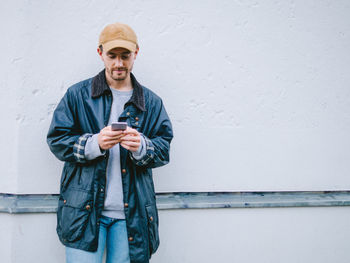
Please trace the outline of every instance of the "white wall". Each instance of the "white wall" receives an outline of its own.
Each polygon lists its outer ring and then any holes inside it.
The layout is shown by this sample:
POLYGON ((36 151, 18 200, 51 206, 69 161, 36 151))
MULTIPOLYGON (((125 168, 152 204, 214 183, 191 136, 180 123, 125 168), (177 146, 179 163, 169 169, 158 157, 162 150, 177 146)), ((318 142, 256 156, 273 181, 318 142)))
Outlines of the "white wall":
MULTIPOLYGON (((349 223, 350 209, 342 207, 329 207, 327 208, 282 208, 258 209, 254 208, 232 209, 160 210, 160 234, 161 242, 158 252, 151 258, 151 263, 171 263, 224 262, 233 263, 237 262, 286 263, 306 263, 310 262, 327 263, 331 262, 340 263, 348 263, 350 259, 350 247, 349 242, 350 228, 349 223)), ((54 214, 40 214, 8 215, 0 214, 1 225, 14 223, 12 227, 12 261, 7 261, 8 253, 6 245, 10 242, 1 242, 0 251, 0 262, 23 263, 33 262, 40 263, 60 263, 65 262, 64 248, 59 242, 55 232, 55 225, 56 219, 54 214)))
POLYGON ((1 152, 5 180, 0 186, 0 192, 33 193, 57 193, 61 165, 49 151, 45 139, 54 108, 68 87, 78 81, 95 75, 103 66, 96 53, 98 35, 105 24, 120 21, 130 24, 138 34, 141 50, 135 65, 135 74, 141 82, 161 95, 173 122, 175 135, 172 147, 171 165, 155 170, 157 191, 307 190, 348 189, 350 185, 348 156, 350 123, 350 76, 348 68, 350 61, 350 20, 349 16, 350 6, 349 1, 293 1, 289 2, 227 1, 88 1, 61 2, 8 1, 1 11, 1 33, 7 40, 2 42, 3 58, 0 67, 3 76, 0 83, 2 132, 1 142, 5 151, 1 152))
POLYGON ((12 253, 13 245, 12 239, 13 235, 12 236, 14 225, 13 216, 12 216, 8 214, 4 214, 0 213, 0 223, 1 221, 0 228, 0 261, 3 262, 12 262, 11 260, 13 256, 13 251, 12 253))
MULTIPOLYGON (((98 35, 104 25, 117 21, 131 25, 138 34, 141 49, 133 70, 139 81, 159 94, 163 99, 173 123, 175 137, 172 145, 171 162, 168 166, 154 170, 155 185, 158 192, 175 191, 234 191, 345 190, 350 188, 349 168, 350 96, 349 82, 350 46, 350 1, 154 1, 42 1, 8 0, 2 2, 0 30, 1 35, 0 88, 1 151, 0 156, 2 170, 0 193, 34 194, 57 193, 62 165, 49 151, 45 141, 53 110, 68 87, 81 80, 94 76, 103 66, 96 53, 98 35)), ((348 208, 291 208, 287 209, 245 209, 160 211, 162 243, 154 262, 204 262, 233 260, 246 262, 258 260, 262 262, 349 262, 347 238, 350 234, 348 208)), ((2 262, 29 262, 44 250, 42 262, 62 262, 63 253, 55 234, 55 218, 53 214, 14 215, 0 214, 0 243, 2 262)))

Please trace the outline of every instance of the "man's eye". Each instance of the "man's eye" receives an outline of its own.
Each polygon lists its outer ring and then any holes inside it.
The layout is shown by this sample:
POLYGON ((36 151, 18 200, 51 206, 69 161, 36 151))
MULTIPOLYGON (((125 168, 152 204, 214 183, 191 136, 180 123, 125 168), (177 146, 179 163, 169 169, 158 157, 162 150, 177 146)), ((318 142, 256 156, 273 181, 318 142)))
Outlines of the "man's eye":
POLYGON ((114 55, 109 55, 109 58, 113 59, 117 56, 114 55))
POLYGON ((127 60, 129 57, 129 55, 123 55, 120 57, 124 60, 127 60))

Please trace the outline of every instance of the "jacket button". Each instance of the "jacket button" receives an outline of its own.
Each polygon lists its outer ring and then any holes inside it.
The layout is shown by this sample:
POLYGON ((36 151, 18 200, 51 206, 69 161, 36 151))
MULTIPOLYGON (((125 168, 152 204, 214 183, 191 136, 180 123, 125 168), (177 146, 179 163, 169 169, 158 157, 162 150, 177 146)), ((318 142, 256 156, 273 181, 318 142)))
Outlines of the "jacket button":
POLYGON ((127 208, 129 206, 128 203, 125 203, 124 206, 125 207, 127 208))
POLYGON ((90 210, 91 206, 90 205, 86 205, 85 209, 86 207, 86 210, 90 210))
POLYGON ((149 217, 150 221, 153 221, 153 217, 151 216, 149 217))
POLYGON ((129 237, 128 239, 129 241, 133 241, 133 237, 129 237))
POLYGON ((135 122, 135 125, 138 125, 138 122, 135 122))
POLYGON ((102 188, 101 187, 100 192, 104 192, 104 189, 102 188))
POLYGON ((140 119, 137 117, 135 117, 135 120, 138 121, 140 119))
POLYGON ((66 204, 67 200, 64 200, 63 203, 66 204))
POLYGON ((130 114, 130 112, 127 112, 126 115, 129 116, 130 114))
POLYGON ((122 169, 122 173, 126 173, 126 169, 122 169))

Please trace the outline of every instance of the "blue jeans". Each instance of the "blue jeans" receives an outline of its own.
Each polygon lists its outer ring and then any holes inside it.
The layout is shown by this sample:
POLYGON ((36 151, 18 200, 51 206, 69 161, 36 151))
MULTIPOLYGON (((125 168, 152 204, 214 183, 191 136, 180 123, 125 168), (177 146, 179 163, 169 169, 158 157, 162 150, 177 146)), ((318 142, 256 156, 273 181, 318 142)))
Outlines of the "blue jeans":
POLYGON ((115 219, 107 217, 102 215, 100 219, 99 239, 98 244, 98 250, 95 252, 90 252, 73 248, 66 247, 66 263, 102 263, 105 246, 107 248, 106 255, 106 263, 130 263, 129 254, 129 249, 126 225, 125 219, 115 219))

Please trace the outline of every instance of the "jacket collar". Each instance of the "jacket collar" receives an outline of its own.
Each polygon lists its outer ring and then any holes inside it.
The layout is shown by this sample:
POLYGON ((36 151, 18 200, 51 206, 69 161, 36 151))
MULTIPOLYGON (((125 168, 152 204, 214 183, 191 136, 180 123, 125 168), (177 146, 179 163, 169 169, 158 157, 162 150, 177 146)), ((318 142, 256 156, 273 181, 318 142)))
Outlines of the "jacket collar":
MULTIPOLYGON (((140 83, 136 80, 135 76, 131 73, 130 74, 131 80, 133 88, 133 91, 132 95, 130 99, 126 104, 128 104, 133 103, 136 107, 142 111, 146 111, 145 108, 145 101, 144 96, 143 89, 140 83)), ((92 83, 92 89, 91 94, 92 98, 96 98, 104 94, 108 94, 111 93, 110 89, 107 83, 105 75, 105 69, 93 78, 92 83)))

